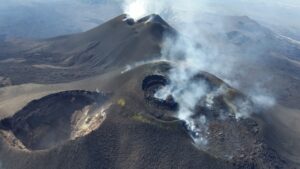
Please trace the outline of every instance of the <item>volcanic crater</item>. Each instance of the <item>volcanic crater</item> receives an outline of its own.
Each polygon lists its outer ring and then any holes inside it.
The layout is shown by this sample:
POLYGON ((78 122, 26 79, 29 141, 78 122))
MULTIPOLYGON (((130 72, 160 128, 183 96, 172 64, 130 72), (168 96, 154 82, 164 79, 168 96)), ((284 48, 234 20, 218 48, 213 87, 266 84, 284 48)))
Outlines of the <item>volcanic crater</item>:
POLYGON ((161 75, 148 75, 143 81, 142 88, 144 92, 145 99, 151 104, 160 108, 160 109, 164 109, 172 111, 174 111, 178 110, 178 103, 176 103, 173 97, 174 96, 169 95, 165 100, 155 97, 155 93, 163 87, 164 87, 169 84, 169 81, 165 76, 161 75))
POLYGON ((8 143, 13 143, 17 141, 19 143, 14 145, 29 150, 40 150, 52 148, 69 140, 73 140, 86 135, 98 128, 105 118, 105 102, 109 97, 107 94, 87 91, 68 91, 50 95, 38 100, 32 102, 14 115, 13 117, 4 119, 0 123, 0 129, 3 129, 2 134, 6 136, 8 143))
MULTIPOLYGON (((83 81, 76 87, 89 86, 91 82, 105 91, 114 91, 109 93, 86 91, 67 91, 49 95, 41 99, 33 101, 12 116, 0 121, 0 155, 3 165, 8 168, 24 169, 43 168, 47 169, 60 168, 68 169, 121 168, 197 168, 201 167, 218 169, 227 168, 285 168, 286 163, 269 146, 265 139, 265 123, 260 115, 254 114, 246 119, 236 118, 241 111, 239 102, 248 101, 247 97, 215 76, 206 72, 199 72, 191 81, 203 81, 210 86, 206 96, 200 99, 191 118, 197 122, 202 115, 206 117, 207 137, 208 143, 204 146, 197 144, 197 140, 189 135, 189 131, 176 114, 180 108, 180 103, 175 102, 172 94, 164 100, 154 97, 157 91, 171 83, 167 76, 171 67, 175 66, 167 62, 145 63, 121 74, 120 67, 143 60, 157 58, 161 52, 161 41, 164 35, 174 30, 156 15, 144 18, 136 23, 131 20, 124 22, 125 15, 121 15, 101 26, 84 33, 42 41, 42 45, 29 51, 29 56, 37 51, 49 52, 49 60, 54 60, 53 64, 67 62, 74 63, 72 69, 50 71, 49 67, 38 71, 30 65, 23 65, 24 69, 33 72, 39 72, 39 74, 26 73, 21 76, 13 71, 9 77, 18 83, 28 82, 33 75, 35 82, 67 82, 93 76, 95 73, 104 75, 83 81), (21 161, 15 164, 15 158, 21 161), (81 61, 88 61, 82 65, 81 61)), ((6 65, 0 70, 9 70, 6 65)))

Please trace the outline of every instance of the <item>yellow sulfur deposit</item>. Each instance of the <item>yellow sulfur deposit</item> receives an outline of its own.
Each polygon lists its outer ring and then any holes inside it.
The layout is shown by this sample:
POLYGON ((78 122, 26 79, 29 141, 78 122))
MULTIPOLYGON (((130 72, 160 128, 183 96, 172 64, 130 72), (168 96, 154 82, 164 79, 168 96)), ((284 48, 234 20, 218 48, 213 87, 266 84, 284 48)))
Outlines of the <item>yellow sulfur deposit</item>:
POLYGON ((117 103, 119 106, 123 107, 127 104, 126 103, 125 99, 119 99, 117 103))

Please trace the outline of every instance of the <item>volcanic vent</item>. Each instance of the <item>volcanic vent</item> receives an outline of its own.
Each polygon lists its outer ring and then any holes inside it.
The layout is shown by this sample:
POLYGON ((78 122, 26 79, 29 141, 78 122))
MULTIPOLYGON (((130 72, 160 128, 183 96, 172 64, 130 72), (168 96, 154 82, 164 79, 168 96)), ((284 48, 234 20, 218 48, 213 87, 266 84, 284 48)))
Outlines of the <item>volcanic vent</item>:
MULTIPOLYGON (((282 167, 284 165, 279 156, 268 147, 264 142, 263 138, 264 132, 263 123, 260 118, 255 115, 248 117, 243 115, 243 113, 252 113, 250 108, 253 106, 251 100, 245 95, 239 91, 233 88, 217 77, 207 72, 200 71, 185 82, 188 84, 195 84, 196 88, 205 87, 203 95, 196 100, 195 106, 187 110, 183 103, 191 101, 187 98, 180 97, 186 92, 196 92, 188 88, 179 88, 165 75, 172 69, 164 69, 166 62, 158 64, 157 74, 146 75, 142 82, 142 87, 144 94, 144 100, 155 109, 149 109, 150 114, 156 117, 162 113, 162 117, 168 116, 184 122, 184 126, 185 132, 189 134, 195 147, 219 159, 229 161, 235 164, 237 168, 261 168, 257 166, 263 166, 266 168, 272 168, 276 165, 282 167), (157 97, 159 91, 164 91, 164 97, 157 97), (169 92, 177 89, 184 89, 178 92, 169 92), (190 110, 192 114, 183 114, 190 110)), ((165 120, 163 117, 158 119, 165 120)))
POLYGON ((13 117, 2 120, 0 124, 0 129, 4 129, 1 133, 12 146, 30 150, 41 150, 51 148, 65 142, 88 134, 100 126, 105 117, 105 107, 103 105, 109 96, 103 93, 80 91, 69 91, 50 95, 38 100, 32 102, 20 111, 16 113, 13 117))
POLYGON ((142 88, 144 92, 144 96, 145 98, 149 103, 158 107, 161 109, 172 110, 170 111, 175 111, 178 109, 178 105, 170 94, 165 100, 155 97, 155 93, 160 89, 165 86, 169 83, 169 81, 165 76, 161 75, 150 75, 144 78, 142 85, 142 88))

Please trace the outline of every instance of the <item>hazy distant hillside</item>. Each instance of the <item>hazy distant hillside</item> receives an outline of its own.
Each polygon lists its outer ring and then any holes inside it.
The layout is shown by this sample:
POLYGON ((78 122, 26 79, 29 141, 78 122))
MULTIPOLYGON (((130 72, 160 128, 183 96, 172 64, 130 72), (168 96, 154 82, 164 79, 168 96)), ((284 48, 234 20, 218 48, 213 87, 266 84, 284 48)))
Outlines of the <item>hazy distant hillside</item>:
MULTIPOLYGON (((94 27, 121 13, 123 4, 127 0, 75 0, 71 1, 65 0, 28 0, 24 1, 18 0, 9 0, 11 1, 0 0, 0 41, 3 40, 6 35, 10 37, 41 38, 45 38, 72 33, 85 31, 94 27)), ((262 24, 267 26, 274 31, 297 40, 300 40, 300 33, 299 29, 300 25, 297 20, 300 16, 299 11, 299 2, 292 0, 280 0, 283 2, 277 2, 271 3, 267 1, 257 0, 247 2, 245 1, 232 0, 223 2, 214 0, 203 0, 201 1, 192 1, 188 3, 198 2, 196 5, 190 5, 194 8, 202 12, 213 12, 220 15, 227 15, 242 16, 246 15, 262 24)), ((159 14, 170 23, 172 18, 159 14)))
POLYGON ((44 38, 84 31, 92 28, 113 17, 119 11, 118 6, 113 3, 102 2, 98 1, 83 2, 79 1, 66 1, 32 2, 27 4, 25 3, 14 3, 14 1, 9 2, 5 1, 2 5, 0 3, 0 40, 5 38, 6 36, 11 37, 34 38, 44 38))

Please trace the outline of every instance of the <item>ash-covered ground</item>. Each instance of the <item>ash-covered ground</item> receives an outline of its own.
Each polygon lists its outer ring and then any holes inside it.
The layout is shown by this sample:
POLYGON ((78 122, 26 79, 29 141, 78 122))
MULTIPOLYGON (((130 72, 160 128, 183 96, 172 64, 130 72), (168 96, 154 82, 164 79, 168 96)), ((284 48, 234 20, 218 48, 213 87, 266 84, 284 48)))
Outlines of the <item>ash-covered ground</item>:
MULTIPOLYGON (((257 49, 252 45, 273 44, 281 47, 270 45, 265 51, 259 52, 262 62, 243 57, 244 62, 237 62, 235 75, 242 83, 237 86, 227 83, 231 79, 225 79, 217 72, 194 69, 194 65, 189 62, 188 52, 181 50, 186 47, 168 48, 182 43, 181 35, 158 15, 151 15, 135 21, 126 15, 121 15, 89 31, 77 34, 36 41, 13 40, 2 43, 0 57, 0 85, 5 86, 0 89, 0 166, 5 169, 64 168, 62 169, 127 168, 232 168, 263 168, 296 168, 298 164, 300 146, 297 142, 298 127, 292 131, 286 123, 300 117, 297 113, 300 96, 296 92, 299 88, 299 62, 297 57, 300 47, 284 39, 277 38, 272 32, 246 17, 228 17, 226 21, 232 24, 225 36, 210 36, 211 40, 229 43, 222 48, 230 47, 235 55, 242 54, 245 49, 257 49), (250 96, 246 89, 262 79, 268 79, 264 84, 272 91, 276 91, 276 102, 269 107, 264 107, 258 103, 257 97, 250 96), (175 56, 170 59, 165 54, 175 56), (241 69, 248 74, 239 73, 241 69), (271 71, 272 77, 268 76, 271 71)), ((193 51, 206 51, 205 47, 201 44, 193 45, 193 51)), ((224 72, 228 63, 224 62, 224 72)))

